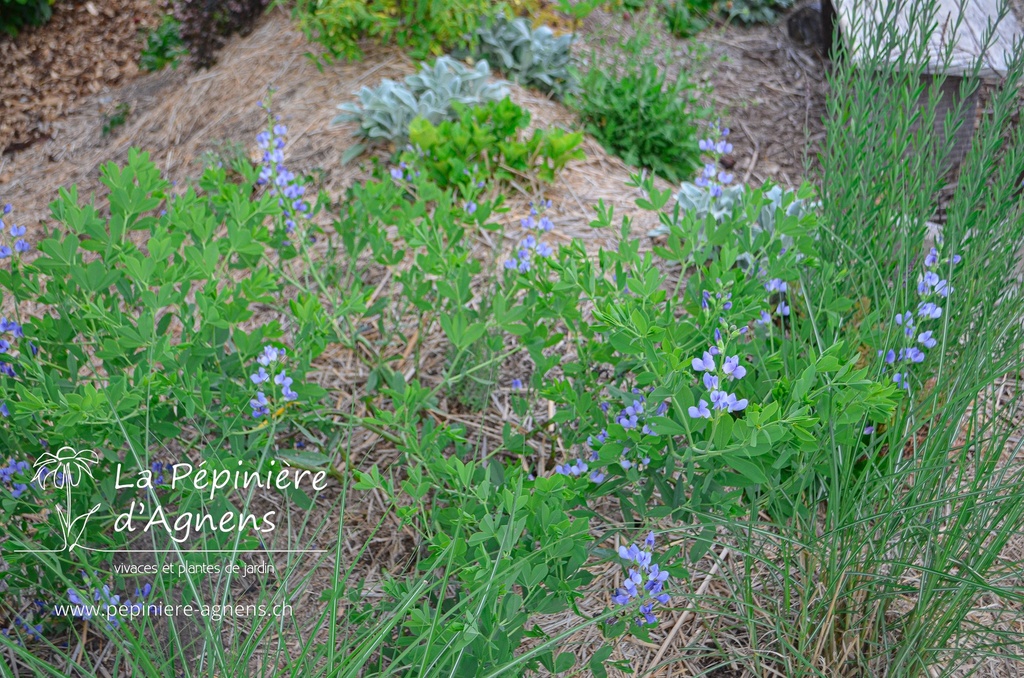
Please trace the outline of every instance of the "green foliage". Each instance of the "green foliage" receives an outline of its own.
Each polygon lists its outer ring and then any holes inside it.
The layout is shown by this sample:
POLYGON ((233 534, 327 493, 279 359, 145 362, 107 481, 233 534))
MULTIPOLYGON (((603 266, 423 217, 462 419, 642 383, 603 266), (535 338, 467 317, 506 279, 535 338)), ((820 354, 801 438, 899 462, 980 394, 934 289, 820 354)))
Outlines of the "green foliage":
POLYGON ((125 124, 131 112, 131 105, 127 102, 121 102, 115 108, 113 112, 109 114, 105 114, 101 131, 103 137, 109 136, 125 124))
MULTIPOLYGON (((359 93, 359 102, 342 103, 337 108, 344 112, 335 117, 333 122, 359 122, 358 136, 368 141, 386 141, 399 145, 407 139, 410 125, 415 118, 422 118, 435 125, 444 120, 456 118, 455 103, 471 106, 506 98, 508 91, 505 82, 488 83, 490 71, 486 61, 480 61, 472 69, 449 57, 439 57, 431 67, 423 63, 419 72, 406 78, 402 84, 385 78, 376 88, 363 87, 359 93)), ((360 143, 346 153, 346 159, 354 157, 366 148, 360 143)))
POLYGON ((424 59, 432 55, 440 55, 457 47, 469 47, 469 40, 481 19, 494 13, 492 5, 485 0, 300 0, 294 6, 293 15, 308 38, 317 41, 325 50, 324 57, 331 58, 358 59, 363 56, 359 41, 369 38, 381 44, 395 44, 410 51, 413 58, 424 59))
POLYGON ((707 18, 714 8, 715 4, 714 0, 661 0, 660 9, 666 29, 676 37, 681 39, 691 37, 708 26, 707 18))
MULTIPOLYGON (((261 257, 276 242, 264 221, 281 216, 277 201, 267 194, 250 197, 255 171, 250 168, 246 189, 226 181, 223 170, 210 170, 203 176, 201 193, 190 189, 172 199, 169 185, 146 155, 131 150, 125 168, 109 163, 100 168, 110 207, 101 212, 94 201, 81 205, 76 188, 63 189, 51 208, 58 227, 38 243, 39 257, 13 260, 11 268, 0 271, 0 289, 14 309, 30 306, 38 315, 25 318, 18 350, 6 349, 8 375, 0 383, 0 400, 9 414, 0 430, 2 448, 37 459, 61 446, 96 451, 91 477, 82 477, 59 511, 40 514, 53 500, 44 487, 33 485, 15 499, 5 486, 0 510, 11 544, 60 552, 67 546, 58 523, 64 515, 84 517, 92 505, 101 504, 103 511, 80 527, 76 542, 95 551, 59 555, 44 569, 35 553, 4 552, 7 567, 1 575, 7 591, 58 602, 82 566, 109 571, 115 549, 124 548, 130 535, 110 529, 114 514, 133 508, 141 493, 115 485, 113 466, 123 464, 128 474, 147 468, 169 440, 201 456, 208 470, 263 469, 275 428, 296 422, 314 428, 313 420, 284 406, 258 427, 243 415, 254 392, 249 376, 253 360, 265 345, 284 336, 277 320, 243 330, 258 309, 273 303, 282 283, 261 257)), ((324 393, 317 385, 300 383, 310 361, 324 346, 315 312, 295 306, 296 340, 310 349, 289 364, 302 400, 313 403, 324 393)), ((163 505, 187 512, 205 505, 197 493, 181 487, 162 496, 163 505)), ((210 511, 235 510, 224 499, 205 504, 210 511)), ((254 547, 258 542, 246 534, 240 544, 254 547)), ((57 617, 46 624, 65 625, 69 620, 57 617)), ((214 534, 211 549, 221 546, 214 534)))
POLYGON ((582 79, 579 92, 570 98, 569 103, 578 113, 588 132, 594 136, 607 151, 623 159, 626 163, 648 169, 671 182, 678 182, 699 166, 698 122, 708 114, 698 105, 697 88, 682 71, 671 82, 650 58, 638 62, 616 64, 612 68, 594 64, 582 79))
POLYGON ((534 29, 527 18, 508 19, 500 15, 494 21, 477 29, 477 39, 476 54, 504 72, 511 80, 551 93, 560 98, 575 87, 574 77, 570 67, 572 57, 570 49, 573 39, 572 35, 555 36, 550 28, 543 26, 534 29))
POLYGON ((524 132, 530 121, 530 113, 507 99, 472 108, 457 105, 459 120, 445 121, 436 126, 424 118, 417 118, 410 126, 409 141, 416 151, 406 151, 401 156, 404 161, 427 172, 431 180, 441 187, 459 186, 461 195, 468 196, 475 194, 473 188, 478 182, 495 179, 501 182, 537 178, 549 184, 571 159, 583 159, 581 132, 569 133, 557 128, 547 130, 535 129, 531 136, 525 137, 524 132))
POLYGON ((24 25, 37 26, 46 23, 52 15, 52 6, 55 0, 0 0, 0 32, 14 37, 24 25))
POLYGON ((560 13, 571 18, 574 26, 577 26, 592 13, 596 9, 603 4, 604 0, 557 0, 555 6, 560 13))
POLYGON ((737 19, 745 24, 766 23, 773 23, 780 12, 793 6, 795 0, 726 0, 720 5, 722 13, 726 15, 729 20, 737 19))
POLYGON ((139 65, 142 70, 151 72, 158 71, 169 65, 175 70, 180 60, 187 52, 180 34, 180 24, 172 15, 165 15, 158 26, 147 33, 145 39, 145 44, 140 54, 139 65))
MULTIPOLYGON (((806 188, 796 195, 769 187, 743 195, 720 222, 700 217, 677 202, 671 211, 664 211, 672 192, 655 190, 649 178, 639 185, 648 196, 637 204, 656 212, 668 234, 667 243, 652 254, 639 254, 638 240, 628 239, 629 219, 622 224, 623 241, 618 251, 603 251, 594 263, 580 246, 562 248, 556 261, 509 280, 524 295, 526 339, 564 323, 574 336, 575 356, 560 361, 560 378, 544 374, 553 364, 539 360, 534 386, 560 409, 554 420, 565 425, 562 442, 569 449, 603 433, 609 439, 595 446, 590 468, 601 467, 609 478, 587 494, 615 493, 626 521, 668 515, 693 519, 708 512, 742 516, 749 501, 781 517, 803 512, 834 471, 816 441, 827 431, 853 447, 860 443, 866 423, 888 421, 897 402, 896 388, 868 374, 856 346, 844 341, 833 318, 853 303, 837 297, 824 306, 803 308, 794 282, 781 295, 765 293, 766 280, 800 280, 800 271, 819 266, 814 241, 816 214, 793 206, 809 197, 806 188), (747 356, 743 416, 710 412, 706 420, 687 413, 702 400, 710 405, 707 383, 696 380, 691 361, 711 347, 719 365, 726 355, 747 356), (614 414, 629 405, 639 392, 646 396, 646 430, 620 425, 614 414), (690 273, 676 281, 666 280, 663 262, 674 262, 690 273), (770 230, 748 227, 767 209, 774 219, 770 230), (837 337, 831 344, 820 345, 815 330, 837 337), (737 265, 743 256, 762 263, 758 268, 737 265), (763 311, 775 320, 748 326, 763 311), (593 307, 592 319, 578 310, 593 307), (651 411, 660 404, 665 408, 654 417, 651 411)), ((611 213, 603 213, 594 225, 611 227, 611 213)), ((741 383, 730 384, 719 374, 723 389, 740 390, 741 383)), ((698 540, 692 547, 697 558, 704 546, 698 540)))

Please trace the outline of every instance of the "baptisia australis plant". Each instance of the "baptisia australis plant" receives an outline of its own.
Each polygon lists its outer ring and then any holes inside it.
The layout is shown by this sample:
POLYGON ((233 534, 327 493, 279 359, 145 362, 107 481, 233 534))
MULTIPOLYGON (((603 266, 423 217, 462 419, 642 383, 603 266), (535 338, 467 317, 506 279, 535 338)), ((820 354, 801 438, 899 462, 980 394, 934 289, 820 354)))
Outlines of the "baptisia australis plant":
MULTIPOLYGON (((611 418, 613 423, 612 433, 604 427, 597 435, 588 435, 585 447, 588 451, 585 460, 579 459, 555 466, 554 472, 562 475, 579 476, 595 466, 588 476, 591 482, 598 484, 607 478, 607 463, 601 461, 600 449, 610 441, 619 452, 619 458, 613 462, 625 472, 631 469, 642 471, 651 465, 650 444, 660 448, 657 435, 649 422, 668 413, 670 406, 669 401, 662 401, 652 409, 648 407, 647 396, 655 389, 648 389, 647 394, 635 387, 627 397, 628 403, 611 418)), ((602 402, 601 411, 606 414, 611 411, 611 402, 602 402)))
MULTIPOLYGON (((268 186, 269 193, 276 197, 280 208, 286 236, 295 236, 300 226, 306 226, 311 213, 312 207, 305 196, 306 188, 301 179, 284 165, 285 138, 288 132, 287 127, 278 122, 279 116, 269 128, 256 136, 257 145, 262 151, 262 165, 257 183, 268 186)), ((302 228, 297 238, 313 237, 307 233, 308 229, 302 228)), ((286 246, 291 244, 286 238, 282 244, 286 246)), ((261 109, 265 103, 260 102, 261 109)))
POLYGON ((534 255, 543 259, 551 257, 554 251, 548 244, 540 240, 541 235, 549 232, 554 228, 554 224, 544 213, 551 205, 551 200, 546 200, 535 204, 530 202, 530 215, 520 220, 520 224, 523 229, 530 233, 518 243, 514 256, 504 262, 504 269, 524 273, 530 271, 535 260, 534 255))
POLYGON ((930 322, 940 319, 943 314, 943 303, 954 290, 947 280, 940 277, 939 271, 946 270, 961 262, 961 257, 956 254, 946 257, 941 255, 942 239, 937 238, 937 247, 932 247, 924 259, 924 271, 919 274, 916 290, 919 300, 916 311, 906 310, 895 315, 894 324, 900 329, 895 334, 895 341, 892 347, 878 350, 878 356, 882 361, 886 372, 892 369, 892 381, 907 392, 911 391, 911 368, 926 361, 926 351, 937 346, 936 326, 930 322))
POLYGON ((298 394, 290 388, 294 380, 287 375, 283 365, 286 353, 285 349, 267 345, 257 358, 258 368, 249 378, 253 384, 260 387, 255 397, 249 401, 252 416, 257 419, 270 415, 272 406, 279 402, 281 408, 278 413, 282 412, 284 404, 297 400, 298 394), (274 389, 275 393, 268 399, 265 390, 274 389))
POLYGON ((633 619, 638 627, 657 624, 655 613, 655 605, 667 605, 671 597, 665 591, 665 584, 669 577, 669 573, 661 569, 659 565, 652 562, 655 539, 654 533, 650 532, 644 541, 644 550, 632 543, 629 547, 620 546, 618 550, 619 557, 628 564, 628 571, 621 587, 617 589, 612 597, 614 603, 623 607, 639 604, 637 610, 639 614, 633 619))

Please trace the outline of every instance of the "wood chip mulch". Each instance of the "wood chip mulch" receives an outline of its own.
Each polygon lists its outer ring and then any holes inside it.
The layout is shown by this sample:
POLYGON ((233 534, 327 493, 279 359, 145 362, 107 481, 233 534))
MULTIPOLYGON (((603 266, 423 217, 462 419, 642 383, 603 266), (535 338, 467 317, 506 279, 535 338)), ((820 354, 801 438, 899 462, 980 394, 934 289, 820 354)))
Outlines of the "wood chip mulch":
POLYGON ((159 9, 149 0, 60 0, 55 4, 52 19, 43 26, 26 28, 15 38, 0 34, 0 148, 4 154, 15 152, 51 136, 53 122, 73 108, 78 99, 124 82, 139 73, 137 63, 145 31, 159 22, 159 9))

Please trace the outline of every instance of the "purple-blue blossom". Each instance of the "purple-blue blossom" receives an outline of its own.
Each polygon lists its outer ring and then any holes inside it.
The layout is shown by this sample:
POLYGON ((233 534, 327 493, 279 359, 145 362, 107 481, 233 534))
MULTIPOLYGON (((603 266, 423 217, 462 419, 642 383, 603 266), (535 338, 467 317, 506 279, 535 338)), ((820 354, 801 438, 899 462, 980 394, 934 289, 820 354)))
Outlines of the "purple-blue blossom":
POLYGON ((284 358, 286 353, 285 349, 281 349, 273 346, 268 345, 264 349, 262 353, 257 357, 257 361, 260 365, 265 366, 275 363, 284 358))
POLYGON ((638 610, 639 616, 634 619, 638 626, 657 624, 657 619, 653 613, 655 604, 667 604, 670 598, 663 590, 670 575, 652 561, 654 542, 654 536, 651 532, 644 541, 645 549, 640 548, 634 543, 628 547, 620 546, 617 555, 629 565, 621 587, 616 589, 612 596, 612 600, 616 605, 625 606, 635 601, 639 603, 638 610))
POLYGON ((692 368, 696 371, 714 371, 716 368, 715 362, 712 355, 709 351, 705 351, 701 357, 692 359, 692 368))
POLYGON ((562 475, 577 477, 588 471, 588 465, 582 460, 576 459, 569 463, 556 465, 554 468, 555 473, 562 475))
POLYGON ((250 406, 252 409, 252 414, 256 419, 267 415, 270 413, 269 406, 269 402, 264 394, 261 390, 256 397, 250 400, 250 406))
POLYGON ((690 406, 688 409, 688 413, 690 417, 695 419, 700 418, 706 418, 710 419, 712 415, 707 403, 704 399, 700 399, 697 406, 690 406))
POLYGON ((742 379, 746 373, 746 368, 739 363, 740 359, 739 355, 733 355, 735 356, 725 358, 723 365, 723 372, 731 379, 742 379))

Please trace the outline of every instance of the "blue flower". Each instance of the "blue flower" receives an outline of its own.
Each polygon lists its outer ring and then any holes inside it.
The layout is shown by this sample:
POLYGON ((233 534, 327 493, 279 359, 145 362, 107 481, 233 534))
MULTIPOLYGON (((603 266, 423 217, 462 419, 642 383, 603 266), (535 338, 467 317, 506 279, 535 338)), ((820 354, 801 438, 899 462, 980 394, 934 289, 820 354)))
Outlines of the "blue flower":
POLYGON ((259 384, 267 381, 270 377, 263 366, 260 366, 257 372, 250 376, 251 381, 255 384, 259 384))
POLYGON ((269 403, 264 393, 261 391, 257 393, 256 398, 250 400, 250 406, 252 409, 252 414, 256 419, 270 414, 269 403))
POLYGON ((280 360, 285 356, 285 350, 272 346, 267 345, 264 349, 261 355, 257 357, 257 361, 260 365, 267 366, 280 360))
POLYGON ((933 333, 931 330, 920 333, 916 340, 927 348, 933 348, 937 344, 937 340, 933 337, 933 333))
POLYGON ((705 351, 700 359, 696 358, 692 359, 692 368, 696 371, 714 371, 716 368, 715 362, 710 352, 705 351))
POLYGON ((465 209, 466 213, 470 215, 474 214, 477 209, 476 203, 472 201, 465 202, 465 209))
POLYGON ((924 302, 919 305, 918 312, 918 316, 932 319, 936 319, 942 316, 942 308, 931 302, 924 302))
POLYGON ((289 388, 293 382, 293 378, 287 377, 284 370, 283 370, 274 377, 274 383, 282 387, 282 393, 284 400, 288 401, 295 400, 298 394, 289 388))
POLYGON ((0 414, 4 417, 9 417, 10 413, 6 402, 0 402, 0 414))
POLYGON ((523 389, 523 382, 517 378, 512 380, 511 385, 512 390, 517 391, 523 389))
POLYGON ((748 403, 747 399, 738 400, 735 395, 721 390, 711 391, 710 397, 713 409, 726 411, 730 412, 739 411, 745 408, 748 403))
POLYGON ((740 359, 738 355, 725 358, 723 366, 723 372, 732 379, 742 379, 746 373, 746 368, 739 364, 740 359))
POLYGON ((701 398, 697 406, 690 406, 688 409, 688 413, 690 417, 695 419, 700 418, 706 418, 710 419, 712 415, 708 407, 708 402, 701 398))
MULTIPOLYGON (((658 565, 652 563, 652 551, 642 550, 634 543, 628 547, 620 546, 617 553, 621 559, 637 566, 629 568, 621 587, 615 590, 611 600, 617 605, 626 606, 636 599, 640 604, 638 610, 641 617, 636 619, 637 625, 653 624, 657 621, 653 614, 654 603, 666 604, 669 600, 668 594, 662 591, 670 574, 661 570, 658 565)), ((650 550, 654 545, 654 533, 650 532, 644 542, 645 546, 650 550)))
POLYGON ((588 471, 588 465, 581 460, 578 459, 564 465, 555 465, 554 470, 557 474, 577 477, 588 471))
POLYGON ((925 355, 921 350, 915 347, 901 349, 900 354, 900 361, 910 361, 916 363, 920 363, 924 361, 925 355))

